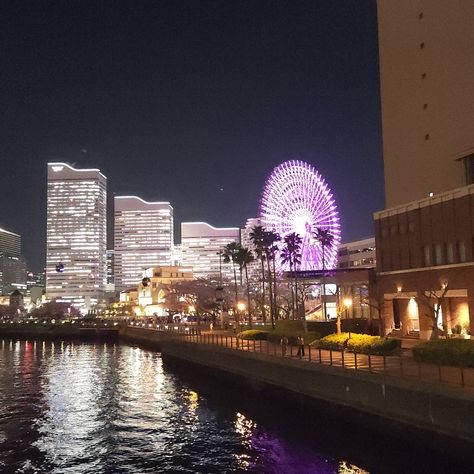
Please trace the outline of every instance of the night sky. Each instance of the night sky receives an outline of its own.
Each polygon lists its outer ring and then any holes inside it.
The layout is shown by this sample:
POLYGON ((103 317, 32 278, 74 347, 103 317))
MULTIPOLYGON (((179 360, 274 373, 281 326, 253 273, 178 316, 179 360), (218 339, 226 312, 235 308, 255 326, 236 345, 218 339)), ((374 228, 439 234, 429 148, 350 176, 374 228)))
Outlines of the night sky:
POLYGON ((109 193, 136 194, 148 200, 169 200, 174 208, 177 231, 181 221, 202 220, 216 226, 242 226, 247 218, 257 216, 261 187, 274 166, 291 158, 310 162, 326 178, 338 201, 345 241, 373 234, 372 212, 383 208, 383 171, 381 137, 376 14, 376 0, 172 1, 115 0, 90 2, 76 0, 50 1, 0 1, 0 164, 0 226, 22 234, 24 253, 31 269, 40 270, 44 266, 46 214, 46 162, 65 161, 80 167, 98 167, 108 178, 109 193))

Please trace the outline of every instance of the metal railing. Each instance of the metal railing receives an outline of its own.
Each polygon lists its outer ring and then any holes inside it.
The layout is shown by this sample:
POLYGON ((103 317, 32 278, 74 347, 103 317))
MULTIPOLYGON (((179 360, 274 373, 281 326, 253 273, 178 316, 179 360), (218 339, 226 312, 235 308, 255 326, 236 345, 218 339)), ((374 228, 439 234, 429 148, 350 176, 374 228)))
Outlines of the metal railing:
POLYGON ((307 344, 301 346, 274 343, 263 340, 247 340, 238 338, 234 335, 209 331, 204 332, 197 326, 180 325, 174 324, 159 325, 140 323, 136 323, 135 327, 158 331, 191 343, 214 345, 227 349, 244 351, 263 354, 270 356, 300 360, 309 363, 313 363, 335 367, 345 370, 378 374, 385 376, 415 380, 433 384, 455 386, 467 389, 474 389, 474 368, 436 365, 416 361, 408 354, 392 355, 376 355, 336 349, 321 349, 315 345, 307 344))

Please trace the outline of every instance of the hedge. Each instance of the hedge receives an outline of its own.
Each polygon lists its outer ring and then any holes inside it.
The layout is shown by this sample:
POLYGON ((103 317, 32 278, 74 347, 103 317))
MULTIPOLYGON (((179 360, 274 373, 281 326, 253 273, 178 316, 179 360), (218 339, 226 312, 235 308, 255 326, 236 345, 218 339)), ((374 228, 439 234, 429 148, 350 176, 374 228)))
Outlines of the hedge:
POLYGON ((392 353, 400 347, 400 341, 396 339, 388 339, 377 336, 373 336, 365 334, 361 334, 351 333, 350 338, 348 333, 342 333, 340 334, 332 334, 322 338, 319 342, 319 347, 325 349, 330 349, 341 350, 346 348, 347 350, 360 353, 378 355, 384 355, 392 353))
POLYGON ((240 332, 237 336, 239 338, 249 340, 267 340, 267 339, 269 332, 264 330, 253 329, 251 330, 245 330, 240 332))
POLYGON ((412 349, 414 359, 420 362, 435 363, 435 364, 446 365, 470 367, 474 367, 474 340, 454 339, 444 339, 421 342, 412 349))
POLYGON ((288 343, 293 345, 298 343, 298 337, 303 336, 305 344, 310 344, 316 340, 320 338, 320 334, 316 332, 310 332, 304 333, 302 330, 298 331, 282 331, 276 330, 268 333, 268 341, 276 343, 281 343, 281 339, 285 336, 288 340, 288 343))

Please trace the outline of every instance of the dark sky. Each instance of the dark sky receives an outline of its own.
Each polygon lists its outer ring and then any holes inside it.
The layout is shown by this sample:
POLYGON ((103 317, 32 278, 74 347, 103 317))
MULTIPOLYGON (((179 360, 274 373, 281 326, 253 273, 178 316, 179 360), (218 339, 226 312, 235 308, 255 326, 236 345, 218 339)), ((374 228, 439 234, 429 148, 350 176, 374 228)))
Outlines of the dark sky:
POLYGON ((79 167, 98 167, 108 178, 108 191, 120 194, 136 194, 148 200, 169 200, 174 207, 176 224, 184 220, 203 220, 217 226, 242 226, 247 218, 257 215, 261 187, 274 166, 288 159, 301 159, 314 165, 328 181, 338 201, 345 241, 372 234, 372 212, 383 208, 383 171, 381 141, 376 12, 376 0, 274 0, 170 1, 116 0, 88 2, 76 0, 50 1, 0 1, 0 187, 0 225, 23 235, 24 253, 32 269, 42 269, 45 253, 46 193, 46 162, 55 160, 74 163, 79 167))

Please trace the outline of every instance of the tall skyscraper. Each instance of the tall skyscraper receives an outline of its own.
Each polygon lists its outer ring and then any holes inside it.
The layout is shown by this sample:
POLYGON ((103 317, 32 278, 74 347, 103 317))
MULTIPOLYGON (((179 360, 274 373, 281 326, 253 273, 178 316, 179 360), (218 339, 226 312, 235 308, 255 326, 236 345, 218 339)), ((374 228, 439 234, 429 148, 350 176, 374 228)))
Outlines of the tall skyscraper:
POLYGON ((378 0, 378 21, 385 184, 386 208, 402 204, 469 184, 474 183, 474 154, 473 131, 474 107, 474 2, 459 0, 452 1, 442 0, 378 0))
POLYGON ((195 278, 204 277, 210 277, 219 278, 221 267, 223 277, 233 279, 233 270, 231 265, 220 262, 220 256, 218 252, 222 251, 227 244, 233 242, 240 242, 240 229, 236 227, 224 228, 216 228, 204 222, 183 222, 181 225, 181 245, 182 265, 192 267, 195 278))
POLYGON ((121 290, 136 286, 142 275, 144 270, 151 267, 168 266, 172 264, 173 234, 173 209, 169 202, 148 202, 136 196, 116 196, 114 201, 115 205, 114 246, 114 274, 116 289, 121 290))
POLYGON ((0 295, 8 295, 16 289, 22 290, 26 290, 26 266, 24 261, 21 256, 21 236, 15 233, 0 228, 0 295))
POLYGON ((106 177, 97 169, 77 169, 65 163, 48 163, 47 219, 46 298, 69 302, 80 308, 89 309, 98 303, 103 296, 106 280, 106 177))

